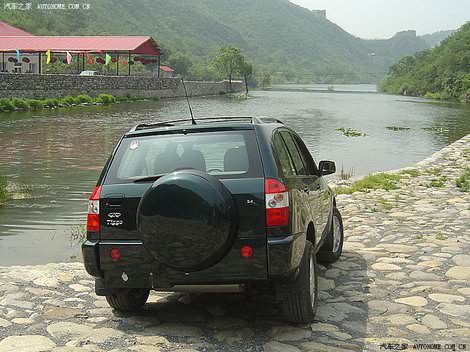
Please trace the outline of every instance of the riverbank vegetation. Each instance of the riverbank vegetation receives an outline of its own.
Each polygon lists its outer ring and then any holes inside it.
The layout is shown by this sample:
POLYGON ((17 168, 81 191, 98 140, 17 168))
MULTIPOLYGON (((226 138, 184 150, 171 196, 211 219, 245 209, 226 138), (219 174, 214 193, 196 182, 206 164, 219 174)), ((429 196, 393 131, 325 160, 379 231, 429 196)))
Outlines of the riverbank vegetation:
POLYGON ((351 186, 347 187, 337 187, 335 190, 337 194, 351 194, 357 192, 367 192, 371 190, 382 189, 387 190, 392 190, 399 189, 399 182, 402 178, 399 174, 378 173, 376 174, 369 175, 360 180, 354 182, 351 186))
POLYGON ((0 175, 0 206, 7 200, 9 196, 8 197, 7 186, 7 182, 5 177, 0 175))
POLYGON ((68 96, 61 98, 51 98, 39 100, 38 99, 4 98, 0 99, 0 112, 7 112, 35 110, 39 110, 48 108, 69 107, 92 105, 97 105, 110 104, 118 102, 122 102, 144 100, 142 97, 133 97, 129 96, 125 97, 114 97, 113 95, 105 94, 100 94, 95 97, 91 97, 85 94, 82 94, 77 96, 68 96))
POLYGON ((470 168, 467 168, 463 174, 456 180, 456 185, 460 191, 465 192, 470 192, 470 168))
POLYGON ((470 53, 469 49, 470 37, 470 22, 453 35, 442 42, 440 46, 420 52, 412 56, 405 57, 396 64, 391 67, 389 76, 380 84, 380 89, 384 92, 413 96, 419 96, 436 99, 447 100, 459 100, 463 102, 470 102, 470 53))

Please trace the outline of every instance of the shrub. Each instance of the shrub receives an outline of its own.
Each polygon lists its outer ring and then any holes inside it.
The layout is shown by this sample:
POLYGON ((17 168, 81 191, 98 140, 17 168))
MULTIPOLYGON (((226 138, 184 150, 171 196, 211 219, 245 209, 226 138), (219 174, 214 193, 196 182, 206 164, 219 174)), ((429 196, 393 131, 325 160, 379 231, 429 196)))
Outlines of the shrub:
POLYGON ((47 107, 51 108, 59 106, 59 100, 57 99, 45 99, 44 101, 43 99, 44 106, 47 107))
POLYGON ((17 98, 13 98, 11 101, 11 102, 17 109, 24 110, 28 110, 30 106, 29 107, 29 103, 26 100, 17 98))
POLYGON ((35 110, 39 110, 44 108, 44 102, 36 99, 32 99, 28 100, 28 101, 30 108, 30 109, 35 110))
POLYGON ((6 98, 2 98, 4 99, 0 99, 0 111, 7 112, 15 111, 15 107, 12 102, 8 99, 6 98))
POLYGON ((88 104, 93 102, 93 100, 89 95, 81 94, 83 95, 78 95, 75 99, 79 104, 88 103, 88 104))
POLYGON ((62 105, 71 106, 76 104, 75 99, 75 98, 71 96, 67 96, 59 100, 62 105))
POLYGON ((105 104, 115 103, 116 102, 116 98, 114 96, 107 94, 99 94, 94 100, 96 101, 94 102, 105 104))

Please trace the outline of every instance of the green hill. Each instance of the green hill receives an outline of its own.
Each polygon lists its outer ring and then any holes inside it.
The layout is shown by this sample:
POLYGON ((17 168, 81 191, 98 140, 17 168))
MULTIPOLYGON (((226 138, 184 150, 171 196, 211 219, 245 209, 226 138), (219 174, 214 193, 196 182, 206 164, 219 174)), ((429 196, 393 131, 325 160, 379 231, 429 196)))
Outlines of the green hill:
POLYGON ((229 44, 237 45, 254 62, 256 71, 270 71, 277 80, 302 82, 321 81, 335 82, 342 81, 379 81, 386 73, 389 66, 403 56, 429 47, 424 40, 416 36, 414 32, 402 34, 388 40, 363 40, 349 34, 327 19, 316 16, 312 11, 293 4, 286 0, 183 0, 177 1, 155 0, 138 0, 130 2, 119 0, 90 0, 91 9, 87 11, 2 11, 0 18, 35 34, 127 34, 152 35, 168 52, 182 50, 190 54, 198 69, 204 74, 208 54, 218 47, 229 44))
POLYGON ((443 41, 438 47, 420 52, 412 56, 408 56, 402 59, 396 64, 390 68, 390 74, 381 84, 381 89, 385 92, 407 95, 424 96, 446 100, 457 99, 470 102, 470 22, 453 35, 443 41))

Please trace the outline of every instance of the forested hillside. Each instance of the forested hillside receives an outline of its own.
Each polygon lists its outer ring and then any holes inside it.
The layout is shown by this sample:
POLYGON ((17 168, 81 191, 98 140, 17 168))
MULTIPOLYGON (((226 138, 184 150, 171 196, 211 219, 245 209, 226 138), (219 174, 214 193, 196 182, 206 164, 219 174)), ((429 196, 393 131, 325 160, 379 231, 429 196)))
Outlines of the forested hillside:
POLYGON ((381 83, 381 89, 386 92, 408 95, 425 96, 444 100, 457 99, 470 102, 470 22, 453 35, 442 42, 440 46, 420 52, 412 56, 405 57, 390 69, 390 75, 381 83))
POLYGON ((414 32, 406 32, 388 40, 364 40, 354 37, 326 19, 316 16, 309 10, 293 4, 286 0, 181 0, 177 1, 149 0, 124 1, 120 0, 89 0, 92 9, 79 11, 1 11, 0 18, 35 34, 59 35, 100 34, 152 35, 164 48, 167 55, 177 51, 186 51, 194 63, 192 73, 197 76, 207 75, 207 55, 222 45, 235 44, 255 63, 255 70, 271 72, 276 80, 301 82, 320 81, 334 82, 343 81, 379 81, 385 74, 389 66, 404 55, 408 55, 428 47, 424 40, 416 36, 414 32))

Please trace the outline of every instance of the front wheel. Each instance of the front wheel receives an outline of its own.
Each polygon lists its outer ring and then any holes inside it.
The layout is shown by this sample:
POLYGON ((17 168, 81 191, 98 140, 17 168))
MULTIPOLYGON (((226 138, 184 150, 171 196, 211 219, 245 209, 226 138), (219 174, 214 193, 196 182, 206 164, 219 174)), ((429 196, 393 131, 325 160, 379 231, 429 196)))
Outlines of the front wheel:
POLYGON ((293 323, 312 323, 317 310, 318 290, 318 273, 316 259, 312 243, 307 241, 305 246, 304 253, 297 277, 292 281, 287 284, 285 297, 283 299, 281 305, 283 315, 285 319, 293 323))
POLYGON ((320 249, 318 255, 318 260, 322 263, 328 264, 337 261, 340 257, 342 253, 344 238, 344 232, 342 218, 340 212, 335 206, 333 209, 333 213, 331 229, 327 236, 323 245, 320 249))
POLYGON ((110 306, 118 311, 127 313, 128 312, 135 312, 140 310, 145 304, 149 296, 150 291, 147 289, 123 289, 109 296, 105 296, 107 301, 110 306))

